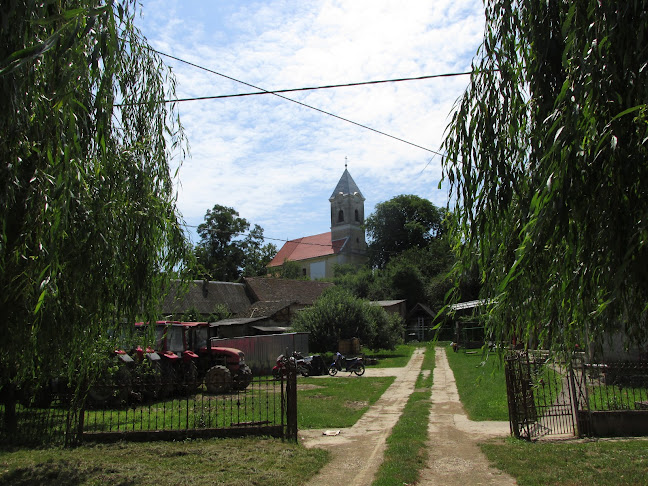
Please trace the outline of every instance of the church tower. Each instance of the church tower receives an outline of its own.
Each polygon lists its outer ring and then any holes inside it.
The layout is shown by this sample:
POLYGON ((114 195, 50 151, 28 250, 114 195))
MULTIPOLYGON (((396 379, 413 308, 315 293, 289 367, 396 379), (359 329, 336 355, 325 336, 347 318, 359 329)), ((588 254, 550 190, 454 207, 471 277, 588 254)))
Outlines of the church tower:
POLYGON ((329 200, 331 205, 331 237, 332 241, 347 239, 346 243, 342 251, 346 253, 356 254, 362 257, 366 256, 367 247, 365 239, 365 233, 363 228, 364 220, 364 203, 365 199, 347 169, 345 163, 345 170, 329 200))

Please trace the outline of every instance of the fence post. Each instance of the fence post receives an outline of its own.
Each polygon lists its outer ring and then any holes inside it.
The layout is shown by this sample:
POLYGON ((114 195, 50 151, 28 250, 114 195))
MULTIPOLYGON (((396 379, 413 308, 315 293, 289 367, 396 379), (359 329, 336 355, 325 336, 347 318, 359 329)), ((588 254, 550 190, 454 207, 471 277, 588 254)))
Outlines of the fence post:
POLYGON ((287 368, 286 393, 287 400, 286 415, 286 438, 297 442, 297 372, 294 360, 289 360, 287 368))

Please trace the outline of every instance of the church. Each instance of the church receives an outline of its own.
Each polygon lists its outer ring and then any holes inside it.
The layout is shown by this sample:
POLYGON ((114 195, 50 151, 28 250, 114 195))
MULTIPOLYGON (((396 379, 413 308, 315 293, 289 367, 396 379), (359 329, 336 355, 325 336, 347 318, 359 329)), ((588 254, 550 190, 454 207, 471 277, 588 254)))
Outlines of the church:
POLYGON ((301 266, 302 275, 312 280, 332 277, 335 265, 350 264, 361 265, 367 262, 367 248, 363 226, 364 220, 364 203, 365 199, 348 171, 345 163, 345 170, 329 199, 331 210, 331 231, 313 236, 307 236, 286 242, 273 259, 268 265, 268 270, 270 274, 274 273, 279 270, 285 261, 295 261, 301 266))

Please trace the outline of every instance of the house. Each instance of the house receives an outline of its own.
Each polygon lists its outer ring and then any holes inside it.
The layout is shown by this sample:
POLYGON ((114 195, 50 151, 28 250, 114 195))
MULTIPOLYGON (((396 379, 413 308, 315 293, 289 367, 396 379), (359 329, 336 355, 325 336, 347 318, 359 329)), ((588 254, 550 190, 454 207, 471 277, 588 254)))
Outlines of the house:
POLYGON ((273 259, 268 265, 269 274, 277 273, 285 261, 295 261, 301 266, 302 275, 312 280, 332 277, 335 264, 351 264, 360 266, 367 262, 367 248, 364 229, 364 203, 365 199, 345 166, 345 170, 329 199, 331 211, 330 215, 331 227, 330 232, 300 238, 286 242, 273 259))

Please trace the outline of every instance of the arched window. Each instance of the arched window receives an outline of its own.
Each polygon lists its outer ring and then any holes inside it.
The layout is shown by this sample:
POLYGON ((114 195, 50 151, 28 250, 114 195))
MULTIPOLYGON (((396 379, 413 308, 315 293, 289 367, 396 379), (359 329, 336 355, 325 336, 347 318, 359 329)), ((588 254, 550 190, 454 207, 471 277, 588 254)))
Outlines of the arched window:
POLYGON ((338 222, 344 222, 344 215, 343 210, 339 210, 338 217, 338 222))
POLYGON ((358 222, 359 222, 359 213, 357 209, 355 211, 355 221, 358 222))

